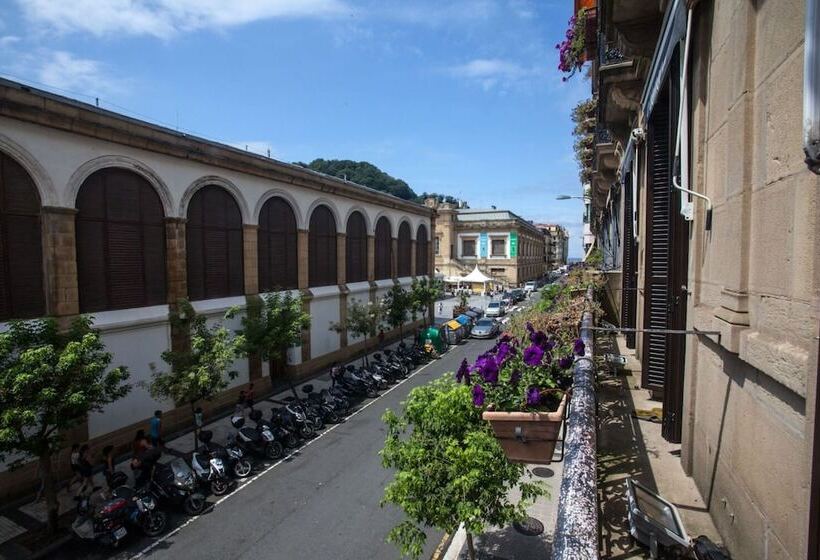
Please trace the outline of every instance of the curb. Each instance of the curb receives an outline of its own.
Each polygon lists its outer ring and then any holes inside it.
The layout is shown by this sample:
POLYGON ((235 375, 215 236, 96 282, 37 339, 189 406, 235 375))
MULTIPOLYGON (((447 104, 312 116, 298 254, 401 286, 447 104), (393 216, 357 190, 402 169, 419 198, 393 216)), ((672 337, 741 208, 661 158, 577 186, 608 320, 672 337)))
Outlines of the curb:
POLYGON ((462 523, 451 539, 444 555, 441 560, 456 560, 458 559, 466 541, 466 532, 462 523))
POLYGON ((53 552, 62 547, 72 540, 72 536, 69 534, 56 540, 47 546, 39 550, 29 557, 30 560, 35 560, 49 556, 53 552))

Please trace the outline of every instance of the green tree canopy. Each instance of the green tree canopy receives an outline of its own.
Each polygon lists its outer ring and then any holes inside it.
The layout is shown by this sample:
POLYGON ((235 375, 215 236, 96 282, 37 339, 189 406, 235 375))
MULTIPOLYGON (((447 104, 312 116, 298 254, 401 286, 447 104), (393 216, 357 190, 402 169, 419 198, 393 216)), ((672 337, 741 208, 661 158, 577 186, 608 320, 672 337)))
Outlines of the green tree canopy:
POLYGON ((85 421, 89 412, 101 412, 103 407, 125 396, 131 388, 127 383, 128 373, 124 367, 109 368, 113 356, 105 350, 98 332, 91 328, 91 318, 84 316, 75 319, 68 332, 61 332, 53 319, 11 322, 7 331, 0 334, 0 458, 9 453, 21 454, 13 465, 31 457, 38 458, 46 497, 50 531, 57 528, 58 505, 51 467, 51 459, 63 446, 63 434, 85 421))
POLYGON ((412 305, 412 300, 408 291, 398 285, 394 285, 387 293, 384 297, 383 302, 385 318, 387 322, 391 327, 400 329, 400 335, 403 335, 403 326, 406 321, 412 305))
MULTIPOLYGON (((345 330, 349 333, 355 336, 364 338, 366 346, 366 340, 374 338, 384 317, 384 310, 381 304, 370 302, 362 302, 352 297, 348 303, 346 321, 331 323, 330 330, 339 333, 345 330)), ((362 361, 367 362, 367 347, 365 351, 362 361)))
POLYGON ((349 181, 408 200, 414 200, 418 197, 405 181, 393 177, 372 164, 364 161, 315 159, 308 164, 301 162, 295 162, 295 164, 309 169, 339 178, 345 178, 349 181))
POLYGON ((249 304, 247 314, 242 320, 245 352, 258 352, 264 361, 281 364, 285 364, 287 348, 300 343, 303 330, 310 328, 310 315, 303 310, 301 298, 293 296, 290 291, 268 293, 255 303, 249 304))

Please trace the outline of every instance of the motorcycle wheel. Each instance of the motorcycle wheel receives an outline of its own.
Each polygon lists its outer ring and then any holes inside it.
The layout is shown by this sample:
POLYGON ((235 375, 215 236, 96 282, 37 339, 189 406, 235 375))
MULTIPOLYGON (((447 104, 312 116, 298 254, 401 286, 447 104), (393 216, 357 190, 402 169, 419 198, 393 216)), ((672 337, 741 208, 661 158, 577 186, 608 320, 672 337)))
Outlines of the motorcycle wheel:
POLYGON ((299 428, 299 433, 303 439, 308 439, 314 436, 315 432, 312 427, 306 424, 299 428))
POLYGON ((206 505, 205 496, 196 492, 195 494, 191 494, 184 500, 183 507, 184 511, 189 515, 198 515, 204 510, 206 505))
POLYGON ((367 397, 370 398, 375 398, 379 396, 377 390, 373 389, 367 389, 367 397))
POLYGON ((339 422, 340 420, 339 416, 335 410, 330 410, 327 412, 327 416, 326 421, 334 424, 339 422))
POLYGON ((238 478, 244 478, 250 475, 252 471, 252 466, 249 460, 245 459, 238 459, 234 464, 233 471, 234 475, 238 478))
POLYGON ((227 480, 219 478, 211 481, 210 487, 212 495, 219 496, 223 495, 228 492, 229 486, 227 480))
POLYGON ((142 518, 141 525, 142 530, 146 536, 153 537, 158 536, 165 531, 167 524, 167 514, 163 511, 150 511, 142 518))
POLYGON ((316 431, 322 430, 325 426, 324 419, 318 414, 309 419, 312 424, 313 429, 316 431))
POLYGON ((272 441, 267 444, 265 451, 265 456, 269 459, 276 460, 282 457, 284 453, 284 449, 281 443, 277 441, 272 441))
POLYGON ((288 434, 285 439, 285 443, 286 447, 290 448, 294 448, 298 447, 299 441, 298 443, 298 438, 292 433, 288 433, 288 434))

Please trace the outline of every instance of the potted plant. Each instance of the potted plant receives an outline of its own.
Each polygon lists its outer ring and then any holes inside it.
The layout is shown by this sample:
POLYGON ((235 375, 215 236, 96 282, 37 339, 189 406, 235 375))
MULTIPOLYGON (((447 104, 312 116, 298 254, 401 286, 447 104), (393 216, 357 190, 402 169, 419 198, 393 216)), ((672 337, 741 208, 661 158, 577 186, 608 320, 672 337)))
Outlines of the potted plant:
POLYGON ((559 336, 567 332, 548 334, 527 322, 525 326, 525 335, 520 338, 505 333, 494 348, 478 357, 472 367, 465 358, 456 374, 456 381, 470 386, 474 406, 483 409, 482 417, 491 424, 495 435, 509 460, 513 462, 550 464, 555 446, 567 410, 574 354, 583 355, 583 343, 577 339, 571 345, 559 336))
POLYGON ((583 7, 574 16, 570 18, 564 40, 555 45, 559 52, 559 71, 570 74, 562 78, 563 82, 567 80, 575 74, 583 65, 586 60, 586 50, 587 10, 583 7))

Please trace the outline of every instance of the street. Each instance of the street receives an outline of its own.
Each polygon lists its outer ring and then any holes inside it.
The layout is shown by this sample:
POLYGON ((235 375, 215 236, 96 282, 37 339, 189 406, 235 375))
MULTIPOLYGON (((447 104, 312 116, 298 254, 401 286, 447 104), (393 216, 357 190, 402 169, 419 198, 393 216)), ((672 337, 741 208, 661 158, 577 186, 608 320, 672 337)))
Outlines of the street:
MULTIPOLYGON (((446 372, 455 371, 464 357, 471 361, 495 342, 470 340, 446 353, 443 357, 424 366, 405 381, 384 392, 380 398, 366 402, 343 423, 331 427, 311 441, 291 458, 281 461, 259 476, 252 478, 222 499, 210 510, 198 517, 189 519, 178 513, 172 513, 171 532, 155 540, 130 536, 126 547, 113 554, 101 548, 72 543, 49 557, 66 559, 111 557, 124 559, 137 557, 154 559, 193 558, 200 560, 215 558, 289 559, 303 557, 321 559, 399 558, 398 550, 384 539, 390 529, 402 519, 402 512, 392 508, 381 508, 379 504, 385 487, 393 475, 381 467, 378 454, 383 444, 385 433, 380 417, 387 408, 397 410, 412 388, 426 383, 446 372)), ((428 559, 442 538, 441 532, 429 531, 424 557, 428 559)))

